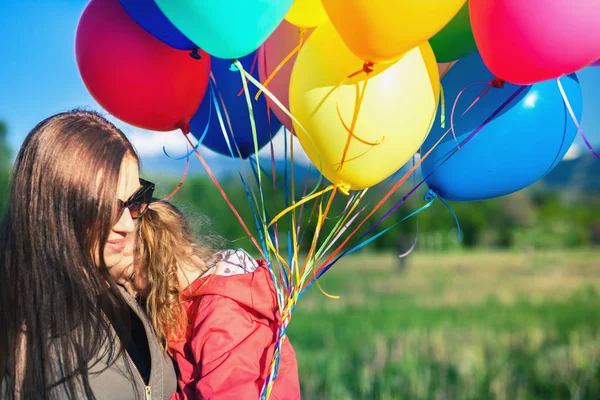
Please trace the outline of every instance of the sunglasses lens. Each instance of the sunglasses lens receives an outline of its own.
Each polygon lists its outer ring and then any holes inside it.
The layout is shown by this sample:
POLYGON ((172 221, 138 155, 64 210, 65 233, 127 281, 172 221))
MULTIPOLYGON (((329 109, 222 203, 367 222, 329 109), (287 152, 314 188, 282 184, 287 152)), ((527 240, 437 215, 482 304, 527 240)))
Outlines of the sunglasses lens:
POLYGON ((118 200, 118 204, 115 217, 114 218, 115 223, 119 221, 121 218, 126 207, 126 204, 120 200, 118 200))
POLYGON ((134 203, 129 206, 129 210, 133 219, 137 219, 138 218, 145 212, 147 208, 147 204, 143 203, 134 203))
POLYGON ((122 216, 125 208, 129 209, 132 219, 137 219, 145 212, 152 199, 154 188, 154 184, 148 181, 140 180, 143 186, 135 193, 130 197, 128 201, 124 202, 120 200, 118 202, 118 206, 116 220, 117 222, 122 216))

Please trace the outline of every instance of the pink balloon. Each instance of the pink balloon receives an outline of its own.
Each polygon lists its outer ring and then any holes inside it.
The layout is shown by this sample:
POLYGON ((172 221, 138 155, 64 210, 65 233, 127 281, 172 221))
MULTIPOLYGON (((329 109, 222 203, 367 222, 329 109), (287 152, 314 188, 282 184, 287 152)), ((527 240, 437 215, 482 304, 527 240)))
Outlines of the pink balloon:
POLYGON ((576 71, 594 62, 600 56, 600 6, 597 0, 470 0, 469 7, 472 28, 477 46, 487 67, 499 78, 511 83, 525 85, 559 77, 576 71))
MULTIPOLYGON (((299 28, 284 20, 258 50, 258 69, 260 81, 264 84, 266 80, 278 66, 300 43, 300 32, 299 28)), ((287 61, 266 86, 289 111, 289 88, 291 73, 297 56, 297 52, 287 61)), ((268 103, 279 120, 287 129, 291 131, 293 127, 291 118, 267 97, 268 103)), ((304 38, 305 42, 313 29, 308 29, 304 38)))

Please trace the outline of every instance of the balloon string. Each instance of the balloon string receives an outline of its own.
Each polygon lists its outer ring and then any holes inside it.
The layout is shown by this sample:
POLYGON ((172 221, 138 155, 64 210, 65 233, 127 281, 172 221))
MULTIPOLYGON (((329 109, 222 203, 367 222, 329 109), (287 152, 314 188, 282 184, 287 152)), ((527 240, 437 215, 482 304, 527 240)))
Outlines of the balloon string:
MULTIPOLYGON (((317 202, 314 202, 310 208, 311 209, 310 213, 306 226, 310 226, 311 223, 316 214, 317 206, 317 202)), ((299 242, 302 243, 305 235, 307 231, 305 230, 300 237, 300 238, 299 242)))
MULTIPOLYGON (((212 171, 204 159, 196 148, 194 152, 205 168, 211 179, 234 214, 242 227, 263 258, 267 259, 268 254, 266 254, 258 244, 256 240, 249 230, 236 209, 231 202, 212 171)), ((225 138, 227 144, 229 141, 222 117, 216 99, 215 91, 218 95, 223 105, 223 111, 228 124, 233 134, 232 127, 223 99, 218 90, 214 76, 210 71, 203 58, 200 59, 209 79, 210 99, 211 99, 218 117, 220 126, 225 138)), ((189 132, 189 125, 184 125, 184 133, 189 132)), ((186 134, 186 139, 191 146, 194 147, 187 135, 186 134)), ((238 172, 244 183, 244 181, 241 173, 238 167, 238 172)), ((250 203, 251 209, 252 207, 251 201, 250 203)), ((209 122, 210 120, 210 113, 209 115, 209 122)), ((210 110, 212 111, 212 106, 210 110)))
POLYGON ((183 175, 179 183, 176 187, 169 195, 165 197, 162 201, 167 201, 171 199, 181 188, 186 180, 189 169, 190 161, 189 156, 186 160, 186 162, 184 170, 183 175))
POLYGON ((366 193, 368 189, 365 189, 359 193, 351 207, 345 215, 341 219, 341 215, 339 220, 336 225, 322 245, 321 249, 317 253, 317 258, 320 259, 332 246, 339 239, 343 233, 351 224, 367 207, 366 205, 360 210, 351 218, 350 217, 366 193), (334 236, 330 243, 329 241, 332 236, 334 236), (350 221, 346 223, 349 217, 350 221), (322 248, 327 247, 324 249, 322 248))
POLYGON ((329 217, 328 219, 338 220, 344 216, 350 208, 351 206, 358 197, 359 193, 362 193, 360 192, 356 192, 352 194, 351 194, 343 210, 338 215, 333 217, 329 217))
POLYGON ((444 69, 440 75, 439 77, 440 81, 441 108, 440 120, 441 128, 445 130, 445 96, 443 86, 441 82, 441 79, 446 75, 449 70, 456 62, 457 61, 452 61, 454 62, 447 63, 444 69))
MULTIPOLYGON (((349 255, 369 244, 392 229, 399 224, 417 215, 431 206, 438 196, 434 191, 430 190, 425 196, 426 204, 407 216, 403 218, 377 234, 361 242, 352 248, 347 250, 336 259, 332 264, 327 266, 326 269, 321 270, 318 275, 304 287, 301 292, 300 296, 314 283, 318 285, 318 279, 336 262, 343 257, 349 255)), ((408 193, 403 199, 404 201, 411 196, 421 185, 425 183, 424 179, 408 193)), ((460 241, 460 226, 454 212, 446 202, 444 203, 450 210, 455 218, 458 227, 459 239, 460 241)), ((362 240, 367 235, 363 235, 358 241, 362 240)))
MULTIPOLYGON (((335 87, 336 95, 336 109, 339 120, 349 135, 343 154, 339 169, 341 170, 346 159, 348 149, 352 138, 364 144, 371 146, 379 145, 385 138, 384 135, 380 141, 372 142, 367 141, 357 136, 354 132, 362 104, 365 95, 368 82, 369 82, 370 74, 373 70, 373 64, 369 63, 365 63, 362 69, 358 70, 351 74, 335 87), (339 105, 339 92, 342 86, 343 86, 351 79, 362 73, 365 73, 365 79, 360 91, 356 90, 355 95, 355 105, 351 124, 349 127, 343 119, 339 105)), ((358 82, 356 85, 358 89, 358 82)))
MULTIPOLYGON (((240 168, 240 164, 234 154, 231 142, 223 121, 223 116, 220 111, 220 108, 217 102, 217 97, 214 92, 218 93, 222 102, 223 112, 228 120, 228 114, 222 97, 216 87, 216 81, 212 80, 209 83, 209 89, 212 97, 210 97, 214 104, 214 109, 216 112, 223 137, 233 162, 236 167, 246 193, 248 196, 248 200, 257 228, 260 231, 258 219, 254 210, 259 208, 258 202, 253 190, 248 191, 248 187, 242 173, 243 168, 240 168), (252 198, 254 201, 254 206, 252 203, 252 198)), ((233 144, 236 148, 241 159, 241 155, 238 147, 234 140, 233 144)), ((233 131, 231 124, 229 122, 229 126, 232 134, 232 139, 234 138, 233 131)), ((258 233, 262 236, 261 232, 258 233)))
MULTIPOLYGON (((399 255, 399 258, 403 258, 407 256, 412 253, 412 252, 416 247, 416 245, 418 240, 419 232, 419 228, 418 221, 417 219, 416 224, 415 236, 411 246, 406 252, 399 255)), ((416 177, 416 173, 413 173, 412 178, 412 184, 414 187, 417 183, 416 177)), ((412 164, 414 165, 416 162, 416 156, 412 156, 412 164)))
MULTIPOLYGON (((311 136, 308 132, 304 127, 277 98, 271 92, 252 76, 248 74, 244 71, 242 71, 250 82, 258 88, 263 91, 266 96, 285 113, 306 136, 317 153, 318 157, 319 157, 318 166, 319 171, 322 170, 323 165, 319 150, 311 136)), ((322 174, 320 174, 317 183, 316 182, 315 187, 311 192, 311 194, 317 191, 321 185, 323 178, 322 174)))
POLYGON ((598 159, 600 159, 600 155, 596 152, 592 146, 584 133, 569 101, 565 91, 561 82, 560 81, 560 77, 556 79, 557 84, 565 105, 569 113, 572 120, 577 128, 578 132, 585 144, 594 156, 598 159))
MULTIPOLYGON (((431 206, 436 198, 439 198, 442 203, 446 206, 451 213, 457 226, 457 243, 460 243, 462 237, 460 225, 457 217, 450 205, 433 190, 429 190, 426 194, 424 198, 428 203, 389 227, 378 233, 372 237, 361 242, 367 235, 373 231, 375 227, 394 211, 416 192, 418 188, 422 186, 433 173, 449 160, 455 153, 459 151, 459 148, 455 148, 450 155, 445 158, 429 175, 416 185, 397 203, 372 227, 359 238, 355 241, 356 245, 350 249, 345 251, 332 262, 320 270, 318 274, 302 290, 300 296, 306 291, 308 287, 314 283, 318 283, 318 279, 341 258, 350 254, 360 249, 378 238, 402 222, 417 215, 431 206)), ((416 245, 416 237, 413 244, 416 245)), ((469 139, 462 144, 464 145, 469 139)), ((418 225, 417 230, 418 233, 418 225)))
MULTIPOLYGON (((219 121, 221 125, 221 129, 224 135, 225 142, 229 142, 229 136, 226 128, 224 122, 226 122, 229 129, 229 133, 233 141, 233 146, 235 149, 239 158, 243 158, 241 152, 235 141, 235 135, 229 114, 226 107, 224 99, 218 88, 216 80, 211 71, 210 76, 210 82, 212 82, 211 90, 214 90, 215 96, 218 98, 222 108, 224 119, 223 118, 219 121)), ((217 103, 215 101, 215 109, 219 108, 217 103)), ((243 172, 246 172, 245 168, 243 172)))
POLYGON ((455 110, 459 100, 465 91, 472 86, 477 85, 483 84, 488 85, 475 99, 467 109, 463 113, 460 117, 464 116, 466 112, 470 111, 473 106, 490 90, 493 86, 491 82, 474 82, 462 88, 456 97, 451 110, 450 123, 451 128, 450 128, 456 144, 459 149, 460 147, 455 130, 454 123, 455 117, 454 119, 455 110))
MULTIPOLYGON (((267 247, 265 241, 257 213, 253 204, 252 200, 257 203, 255 194, 249 187, 241 172, 238 161, 233 152, 232 146, 224 126, 223 119, 214 94, 215 89, 214 84, 211 80, 209 85, 211 93, 214 93, 211 97, 214 103, 215 109, 224 138, 226 144, 233 162, 236 166, 238 170, 238 174, 242 183, 252 215, 254 221, 259 234, 259 236, 264 253, 268 255, 267 247)), ((268 263, 270 258, 265 258, 268 263)), ((264 234, 268 235, 268 231, 264 233, 264 234)), ((255 205, 258 209, 258 204, 255 205)))
POLYGON ((298 207, 305 203, 326 193, 330 191, 335 189, 337 187, 334 185, 329 185, 328 187, 311 195, 304 197, 298 202, 294 201, 292 205, 283 210, 274 217, 268 225, 270 227, 289 212, 293 209, 298 207))
MULTIPOLYGON (((269 143, 271 156, 271 168, 273 184, 273 214, 275 214, 277 209, 277 198, 276 194, 277 190, 276 171, 275 160, 275 154, 273 142, 273 135, 271 135, 269 143)), ((273 225, 275 236, 275 243, 276 253, 279 253, 279 245, 278 234, 279 236, 278 227, 277 223, 273 225)))
MULTIPOLYGON (((289 194, 289 190, 287 188, 285 184, 283 184, 279 181, 275 180, 276 181, 273 181, 275 187, 274 191, 278 189, 284 192, 285 193, 289 194)), ((262 166, 257 166, 260 167, 260 171, 271 180, 273 180, 272 176, 270 176, 269 172, 262 166)), ((250 157, 248 159, 256 164, 254 158, 250 157)), ((274 165, 274 161, 272 161, 272 168, 274 165)))
MULTIPOLYGON (((489 117, 475 130, 461 143, 461 146, 458 146, 446 159, 444 163, 454 154, 463 146, 467 143, 484 127, 498 114, 521 92, 526 88, 521 86, 517 91, 510 96, 501 106, 494 111, 490 117, 489 117)), ((369 229, 365 234, 365 235, 369 233, 386 218, 394 211, 395 211, 400 204, 398 203, 394 206, 376 222, 374 226, 369 229)), ((440 168, 443 163, 437 166, 436 170, 440 168)))
MULTIPOLYGON (((382 139, 374 142, 369 142, 359 137, 354 133, 352 128, 348 127, 344 120, 343 119, 340 108, 339 107, 339 103, 336 102, 336 109, 338 117, 344 128, 351 138, 353 138, 362 143, 369 146, 375 146, 381 144, 381 143, 385 138, 385 136, 382 137, 382 139)), ((367 81, 366 80, 364 86, 363 84, 363 89, 367 87, 366 86, 367 81)))
MULTIPOLYGON (((420 164, 432 151, 442 140, 441 137, 428 152, 421 158, 419 162, 413 165, 413 166, 396 184, 383 198, 376 207, 380 207, 391 195, 394 191, 395 192, 403 183, 416 169, 420 164)), ((374 211, 365 217, 358 227, 351 234, 351 236, 355 234, 358 229, 363 225, 368 218, 373 215, 374 211)), ((434 112, 431 117, 430 126, 434 123, 436 113, 434 112)), ((336 253, 347 243, 347 240, 339 246, 336 253)), ((384 186, 388 187, 392 177, 390 177, 388 181, 384 186)), ((371 203, 371 201, 368 201, 365 207, 366 209, 371 203)), ((450 131, 449 129, 443 136, 444 138, 450 131)), ((332 257, 330 256, 326 263, 330 261, 332 257)), ((353 74, 361 73, 358 71, 353 74)), ((395 176, 396 172, 392 175, 395 176)), ((380 191, 377 197, 379 197, 380 191)))
MULTIPOLYGON (((262 257, 265 257, 261 248, 258 244, 254 237, 249 230, 241 217, 236 209, 233 205, 223 189, 219 183, 216 177, 208 165, 205 160, 197 150, 195 153, 197 157, 203 165, 209 175, 211 179, 234 214, 238 220, 240 224, 252 242, 260 253, 262 257)), ((186 137, 191 146, 192 145, 191 141, 186 137)))
MULTIPOLYGON (((169 155, 167 151, 165 146, 163 146, 163 153, 168 157, 175 160, 189 159, 189 158, 199 147, 202 143, 208 133, 211 123, 211 119, 213 111, 213 101, 209 101, 209 108, 208 119, 202 134, 198 140, 196 144, 186 155, 179 157, 173 157, 169 155)), ((190 130, 189 124, 184 124, 182 130, 183 134, 185 135, 189 134, 190 130), (189 133, 184 133, 187 131, 189 133)), ((215 95, 210 90, 208 95, 211 97, 215 95)), ((186 143, 186 149, 188 148, 186 143)))
POLYGON ((404 258, 411 254, 412 252, 416 247, 417 242, 418 240, 419 232, 419 228, 418 221, 416 225, 416 230, 414 239, 412 244, 409 249, 405 252, 400 254, 399 257, 400 258, 404 258))
MULTIPOLYGON (((269 270, 275 285, 278 296, 278 303, 280 311, 283 307, 284 303, 283 293, 277 284, 274 270, 271 263, 268 251, 267 240, 270 242, 269 230, 267 226, 266 205, 263 192, 261 175, 258 173, 257 180, 258 189, 262 207, 261 209, 262 213, 261 226, 259 227, 257 222, 257 224, 264 249, 267 258, 266 259, 269 270), (260 232, 262 228, 264 232, 260 232)), ((248 89, 248 83, 244 76, 251 75, 244 71, 243 65, 237 59, 234 63, 240 73, 240 77, 244 86, 244 90, 250 119, 250 123, 253 137, 255 155, 257 165, 260 166, 260 160, 258 156, 258 138, 256 124, 254 117, 254 113, 252 105, 252 101, 248 89)))
MULTIPOLYGON (((278 257, 275 257, 275 260, 279 265, 281 273, 277 276, 273 273, 271 274, 274 281, 274 285, 279 299, 280 311, 284 304, 284 300, 286 296, 283 292, 287 293, 287 285, 284 281, 284 275, 286 275, 286 272, 284 268, 282 268, 281 261, 278 257)), ((266 233, 266 239, 263 245, 265 247, 265 251, 272 250, 276 250, 271 243, 277 242, 277 239, 271 236, 271 233, 267 228, 266 233)), ((256 167, 257 163, 252 157, 248 157, 254 174, 257 181, 259 180, 257 175, 262 172, 256 167)), ((266 217, 268 220, 268 213, 265 209, 264 212, 266 213, 266 217)), ((257 226, 258 230, 261 228, 257 226)), ((270 259, 271 263, 274 261, 270 259)), ((275 234, 273 229, 273 235, 275 234)), ((277 251, 276 255, 279 253, 277 251)), ((271 267, 272 270, 272 264, 271 267)))
MULTIPOLYGON (((271 73, 263 83, 266 88, 272 80, 277 74, 291 59, 294 56, 299 52, 304 43, 305 36, 307 31, 306 28, 300 28, 299 31, 300 37, 299 42, 283 59, 271 73)), ((263 91, 259 89, 255 96, 255 100, 258 100, 263 91)), ((265 72, 266 70, 266 58, 265 61, 265 72)))
MULTIPOLYGON (((353 132, 356 125, 368 83, 369 75, 372 71, 372 64, 366 62, 362 69, 350 75, 337 86, 336 90, 339 94, 340 87, 349 79, 356 76, 361 73, 365 73, 366 77, 360 92, 357 91, 356 96, 357 96, 354 109, 352 121, 349 130, 339 113, 339 106, 338 109, 338 115, 341 121, 348 133, 348 137, 343 151, 339 168, 340 173, 343 168, 344 164, 349 148, 352 139, 356 137, 353 132)), ((303 266, 303 274, 307 267, 312 255, 315 252, 317 243, 324 221, 330 210, 338 188, 341 184, 337 180, 330 195, 324 212, 321 215, 321 208, 319 208, 319 216, 312 244, 309 250, 307 257, 303 266)), ((317 285, 322 293, 329 297, 335 298, 324 291, 317 282, 317 285)), ((336 100, 336 106, 338 106, 339 96, 336 100)), ((347 185, 343 185, 343 186, 347 192, 347 185)))
MULTIPOLYGON (((322 272, 330 268, 333 263, 329 263, 350 240, 352 237, 364 224, 389 198, 406 180, 411 173, 425 160, 450 131, 446 131, 434 145, 423 156, 394 186, 377 204, 371 211, 359 224, 334 251, 326 260, 321 268, 322 272)), ((503 103, 477 128, 460 144, 463 146, 467 143, 494 118, 515 98, 527 87, 522 86, 503 103)), ((386 217, 400 205, 398 203, 386 213, 386 217)), ((373 230, 382 220, 381 218, 374 226, 369 229, 369 232, 373 230)), ((460 150, 457 146, 447 159, 458 151, 460 150)), ((342 257, 340 255, 334 262, 334 263, 342 257)), ((405 200, 401 200, 403 203, 405 200)))
MULTIPOLYGON (((186 158, 186 163, 184 169, 183 175, 179 183, 173 191, 169 195, 162 199, 162 201, 167 201, 171 199, 181 188, 186 180, 189 169, 190 159, 189 160, 189 153, 186 158)), ((188 133, 189 135, 190 129, 189 124, 185 123, 180 127, 182 134, 187 138, 188 133)), ((163 146, 163 152, 164 150, 166 155, 166 152, 163 146)), ((187 143, 186 145, 186 152, 187 150, 187 143)))
POLYGON ((440 103, 441 108, 440 113, 440 125, 442 129, 445 129, 445 108, 446 110, 445 103, 445 95, 443 86, 441 82, 440 83, 440 103))
MULTIPOLYGON (((348 134, 348 135, 339 165, 338 170, 341 174, 347 156, 352 139, 356 139, 365 144, 374 145, 357 137, 354 132, 358 119, 368 83, 373 64, 369 63, 364 63, 362 69, 351 74, 336 87, 336 108, 338 113, 338 117, 348 134), (360 92, 357 85, 355 105, 351 124, 349 128, 343 120, 339 107, 339 90, 348 80, 362 73, 365 73, 365 79, 360 92)), ((317 236, 323 226, 323 221, 327 216, 333 202, 336 191, 335 188, 331 194, 325 210, 324 217, 317 225, 317 236)), ((309 252, 310 255, 316 248, 316 242, 314 242, 309 252)), ((317 285, 322 293, 330 297, 320 286, 317 281, 317 285)), ((308 256, 303 268, 303 272, 308 266, 308 256)), ((326 243, 331 237, 331 233, 322 245, 323 248, 327 243, 326 243)), ((336 180, 336 185, 339 185, 339 181, 336 180)), ((383 136, 382 141, 386 138, 383 136)))
MULTIPOLYGON (((284 167, 284 182, 286 190, 285 193, 285 206, 286 208, 290 206, 290 198, 288 188, 288 153, 289 155, 287 137, 286 135, 284 142, 284 158, 285 162, 284 167)), ((291 215, 287 214, 288 229, 287 230, 288 260, 289 264, 293 266, 293 260, 292 237, 288 226, 291 226, 291 220, 290 222, 291 215)), ((294 276, 292 271, 290 274, 290 287, 293 283, 294 276)), ((291 200, 295 202, 296 198, 291 200)))
POLYGON ((283 271, 286 275, 287 276, 291 279, 292 275, 292 273, 291 269, 289 265, 280 253, 274 246, 272 242, 267 242, 267 245, 272 252, 274 253, 275 257, 279 260, 280 264, 284 266, 287 270, 283 271))
MULTIPOLYGON (((354 215, 351 217, 349 221, 340 227, 339 231, 327 246, 321 253, 321 255, 326 254, 330 249, 339 239, 347 229, 356 219, 366 208, 366 206, 365 206, 354 215)), ((349 216, 352 214, 350 213, 347 215, 349 216)), ((321 258, 320 256, 319 259, 321 258)))
MULTIPOLYGON (((310 248, 304 263, 302 270, 302 275, 306 271, 308 264, 316 249, 318 241, 325 219, 328 214, 334 199, 337 191, 339 187, 339 184, 335 184, 331 192, 324 212, 321 212, 321 203, 319 206, 319 215, 317 220, 317 224, 313 238, 313 241, 310 248)), ((324 292, 320 285, 319 288, 324 295, 331 297, 331 296, 324 292)))
MULTIPOLYGON (((312 165, 311 163, 308 168, 306 175, 303 189, 302 198, 306 196, 307 189, 311 171, 312 165)), ((297 229, 297 236, 300 236, 303 214, 305 204, 304 204, 300 207, 298 221, 299 221, 297 229)))
MULTIPOLYGON (((256 65, 257 65, 258 55, 258 53, 260 52, 256 51, 254 56, 253 59, 251 66, 249 70, 249 73, 252 74, 256 65)), ((242 87, 238 93, 237 95, 238 97, 242 95, 244 92, 244 86, 242 86, 242 87)), ((270 126, 270 123, 269 124, 270 126)))
MULTIPOLYGON (((325 213, 322 212, 322 204, 319 204, 319 215, 317 221, 317 225, 311 246, 307 256, 303 267, 302 276, 307 269, 308 261, 316 262, 312 258, 320 235, 321 229, 323 222, 325 213)), ((332 299, 339 299, 339 296, 331 295, 324 291, 318 282, 316 282, 319 289, 323 295, 332 299)), ((327 206, 331 206, 330 205, 335 193, 335 188, 331 195, 327 206)), ((316 275, 316 271, 313 267, 313 271, 316 275)))
MULTIPOLYGON (((227 133, 224 123, 223 115, 221 115, 219 106, 216 101, 217 95, 221 103, 224 116, 231 133, 232 139, 235 138, 231 121, 225 102, 218 88, 214 75, 210 73, 209 85, 211 93, 211 99, 213 99, 214 107, 216 111, 223 136, 233 161, 237 168, 239 176, 245 191, 252 216, 259 234, 259 238, 265 255, 264 257, 270 269, 271 268, 270 261, 268 254, 267 248, 259 220, 256 210, 261 208, 251 185, 247 185, 243 175, 244 167, 245 163, 241 163, 242 169, 233 153, 231 142, 227 133), (252 202, 254 200, 254 206, 252 202)), ((241 158, 241 152, 234 139, 233 146, 236 150, 239 157, 241 158)), ((269 233, 266 230, 264 234, 268 237, 269 233)), ((279 289, 276 285, 276 290, 280 293, 279 289)), ((263 188, 259 185, 261 189, 263 188)))
MULTIPOLYGON (((298 245, 296 229, 296 225, 300 225, 301 222, 296 221, 296 208, 293 208, 291 218, 291 231, 292 235, 293 255, 292 264, 297 272, 299 267, 298 256, 299 250, 298 245)), ((295 174, 294 151, 294 142, 292 138, 290 138, 290 150, 291 172, 291 198, 295 203, 295 174)))

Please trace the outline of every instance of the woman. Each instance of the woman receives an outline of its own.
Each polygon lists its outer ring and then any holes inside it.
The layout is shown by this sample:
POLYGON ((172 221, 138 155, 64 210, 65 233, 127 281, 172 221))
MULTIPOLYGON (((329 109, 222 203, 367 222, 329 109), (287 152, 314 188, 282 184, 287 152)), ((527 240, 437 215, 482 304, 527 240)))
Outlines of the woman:
POLYGON ((127 138, 112 124, 95 112, 75 111, 55 115, 39 123, 26 138, 15 161, 10 195, 6 213, 0 225, 0 383, 0 398, 19 399, 129 399, 140 398, 169 399, 177 387, 172 362, 165 356, 145 316, 134 300, 121 286, 132 274, 124 257, 125 245, 134 228, 134 219, 142 214, 152 195, 153 184, 139 179, 137 155, 127 138))

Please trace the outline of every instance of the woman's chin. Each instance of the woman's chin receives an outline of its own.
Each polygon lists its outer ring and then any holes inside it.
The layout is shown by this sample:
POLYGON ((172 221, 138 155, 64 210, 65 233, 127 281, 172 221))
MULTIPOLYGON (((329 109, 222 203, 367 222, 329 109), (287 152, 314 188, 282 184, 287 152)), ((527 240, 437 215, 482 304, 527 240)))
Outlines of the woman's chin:
MULTIPOLYGON (((104 258, 105 264, 108 269, 111 269, 118 266, 123 263, 125 257, 124 256, 123 252, 117 252, 105 251, 104 254, 104 258)), ((113 273, 110 274, 113 275, 113 273)), ((115 278, 114 275, 113 278, 115 278)))

